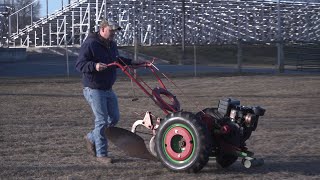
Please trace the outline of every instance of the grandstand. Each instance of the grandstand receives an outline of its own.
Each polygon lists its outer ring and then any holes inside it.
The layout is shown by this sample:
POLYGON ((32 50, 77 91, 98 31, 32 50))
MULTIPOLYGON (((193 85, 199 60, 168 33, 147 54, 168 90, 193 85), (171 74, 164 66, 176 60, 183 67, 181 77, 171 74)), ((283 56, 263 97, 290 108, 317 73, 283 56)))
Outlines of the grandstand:
MULTIPOLYGON (((277 42, 295 43, 296 42, 320 42, 320 4, 318 0, 280 0, 203 0, 143 0, 139 1, 133 0, 73 0, 62 8, 53 13, 34 21, 29 25, 25 27, 19 27, 19 10, 11 13, 8 18, 9 44, 12 47, 61 46, 76 46, 81 44, 89 33, 96 30, 100 19, 105 18, 116 21, 122 26, 124 30, 120 32, 117 38, 118 44, 121 46, 133 45, 134 36, 136 36, 142 45, 175 45, 183 43, 188 44, 234 44, 240 39, 246 42, 260 43, 277 42)), ((31 3, 24 8, 30 8, 33 4, 31 3)))
POLYGON ((3 3, 4 4, 0 4, 0 47, 2 47, 6 44, 7 44, 6 40, 8 40, 8 30, 9 32, 8 24, 7 19, 8 21, 8 16, 9 16, 12 10, 12 7, 11 9, 10 5, 3 3))

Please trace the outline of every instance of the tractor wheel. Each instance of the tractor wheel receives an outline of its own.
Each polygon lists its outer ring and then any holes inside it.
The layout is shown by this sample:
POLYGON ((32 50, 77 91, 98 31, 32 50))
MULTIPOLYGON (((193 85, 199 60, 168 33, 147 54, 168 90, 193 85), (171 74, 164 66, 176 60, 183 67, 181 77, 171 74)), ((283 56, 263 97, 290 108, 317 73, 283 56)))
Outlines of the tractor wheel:
POLYGON ((218 164, 219 165, 223 168, 226 168, 232 165, 238 158, 238 156, 226 154, 220 154, 216 157, 216 161, 218 164))
POLYGON ((209 153, 211 148, 211 144, 210 137, 204 126, 197 120, 195 115, 191 113, 187 112, 177 112, 168 115, 161 123, 156 134, 155 139, 155 143, 157 155, 160 160, 164 166, 171 170, 176 171, 197 172, 201 170, 207 163, 209 159, 209 153))
MULTIPOLYGON (((223 168, 226 168, 233 164, 238 158, 238 156, 228 154, 220 153, 214 153, 212 154, 217 154, 216 158, 216 162, 223 168)), ((217 108, 207 108, 203 110, 202 110, 204 113, 209 115, 213 117, 214 119, 214 124, 217 123, 215 124, 219 123, 216 121, 223 119, 224 117, 219 113, 217 108)), ((197 113, 197 116, 200 116, 204 114, 200 111, 200 112, 197 113)))

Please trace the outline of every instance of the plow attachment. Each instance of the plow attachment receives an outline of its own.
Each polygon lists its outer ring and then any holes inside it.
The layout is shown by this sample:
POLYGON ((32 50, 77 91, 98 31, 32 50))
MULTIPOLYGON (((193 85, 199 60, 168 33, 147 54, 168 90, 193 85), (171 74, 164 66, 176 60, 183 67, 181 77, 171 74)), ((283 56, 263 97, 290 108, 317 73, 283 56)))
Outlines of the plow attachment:
POLYGON ((120 149, 124 151, 128 156, 133 157, 144 159, 152 160, 156 160, 154 156, 151 155, 149 151, 148 151, 143 139, 141 137, 134 133, 125 129, 120 128, 116 127, 110 127, 105 129, 105 131, 107 139, 109 140, 116 146, 120 149))

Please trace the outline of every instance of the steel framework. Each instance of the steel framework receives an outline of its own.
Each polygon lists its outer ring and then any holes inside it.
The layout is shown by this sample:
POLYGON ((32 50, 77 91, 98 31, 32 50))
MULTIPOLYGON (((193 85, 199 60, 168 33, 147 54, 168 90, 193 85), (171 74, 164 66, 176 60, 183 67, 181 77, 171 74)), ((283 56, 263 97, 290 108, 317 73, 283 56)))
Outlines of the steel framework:
POLYGON ((8 45, 9 32, 8 19, 9 16, 12 10, 12 6, 11 8, 10 4, 2 3, 4 4, 0 4, 0 47, 3 47, 5 44, 8 45))
MULTIPOLYGON (((296 0, 248 0, 244 1, 240 0, 143 0, 139 1, 133 0, 73 0, 62 8, 54 13, 33 22, 29 25, 25 27, 19 27, 19 10, 11 14, 8 19, 9 25, 10 46, 51 46, 80 45, 85 39, 89 32, 97 30, 100 19, 105 18, 116 21, 125 29, 119 33, 117 39, 119 45, 124 46, 133 45, 134 37, 136 37, 142 45, 161 45, 192 44, 226 44, 235 43, 239 40, 250 42, 320 42, 320 3, 313 0, 305 0, 304 2, 296 0), (14 18, 17 24, 12 24, 14 18)), ((27 6, 33 6, 32 3, 27 6)))

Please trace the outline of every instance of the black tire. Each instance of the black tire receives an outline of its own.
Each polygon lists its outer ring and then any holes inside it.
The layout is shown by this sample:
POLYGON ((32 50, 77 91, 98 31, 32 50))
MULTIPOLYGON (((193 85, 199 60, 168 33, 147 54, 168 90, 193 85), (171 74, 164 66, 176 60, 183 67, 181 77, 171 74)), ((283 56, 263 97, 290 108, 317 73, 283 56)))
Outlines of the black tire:
MULTIPOLYGON (((213 153, 217 155, 216 157, 216 161, 219 165, 220 167, 225 168, 226 168, 233 164, 238 158, 238 156, 228 154, 222 153, 224 152, 219 152, 221 149, 222 148, 218 147, 218 152, 213 153)), ((204 113, 209 115, 212 116, 215 122, 214 123, 215 126, 218 126, 219 122, 220 121, 224 121, 224 119, 223 115, 219 113, 217 108, 207 108, 203 110, 202 110, 204 113)), ((197 116, 201 116, 203 114, 200 110, 200 112, 197 113, 197 116)))
POLYGON ((180 104, 176 97, 177 96, 175 96, 167 90, 163 88, 157 87, 152 90, 153 99, 156 104, 162 109, 164 109, 170 112, 176 112, 180 110, 180 104), (162 95, 163 95, 170 99, 171 103, 166 102, 161 96, 162 95))
POLYGON ((210 137, 207 132, 205 127, 197 120, 195 115, 191 113, 187 112, 177 112, 168 115, 164 120, 162 120, 155 137, 155 141, 157 156, 164 166, 173 171, 180 171, 193 172, 195 173, 201 170, 207 163, 209 159, 209 154, 211 147, 210 137))

